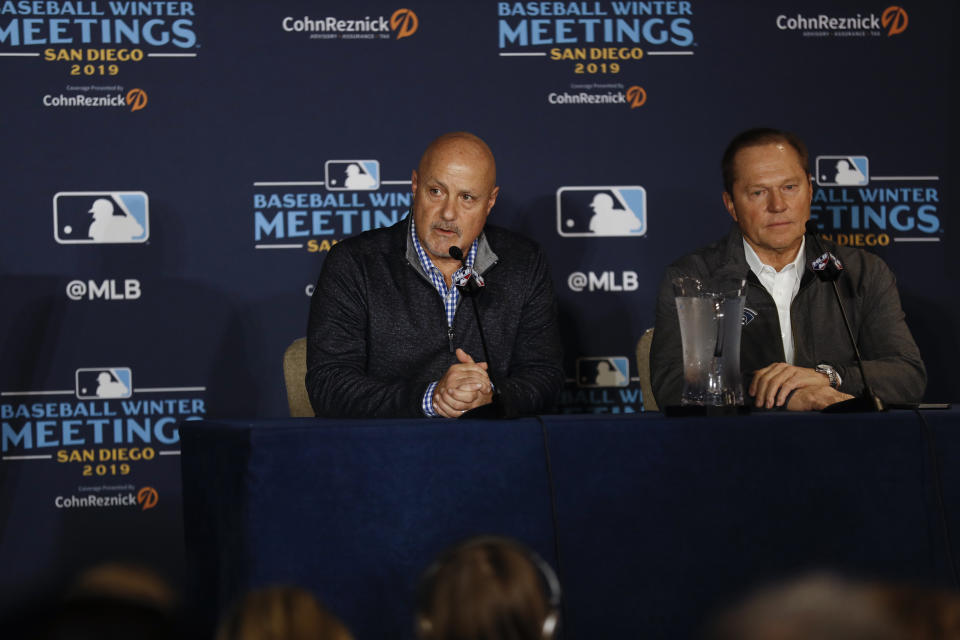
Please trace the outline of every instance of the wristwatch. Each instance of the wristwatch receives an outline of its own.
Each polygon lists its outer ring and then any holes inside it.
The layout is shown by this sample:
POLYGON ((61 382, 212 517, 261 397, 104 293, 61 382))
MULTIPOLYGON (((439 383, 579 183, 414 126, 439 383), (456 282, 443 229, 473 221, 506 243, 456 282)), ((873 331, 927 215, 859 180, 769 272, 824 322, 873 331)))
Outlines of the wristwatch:
POLYGON ((816 372, 826 375, 829 381, 830 386, 835 389, 838 389, 842 383, 842 379, 838 372, 831 366, 827 364, 818 364, 815 368, 816 372))

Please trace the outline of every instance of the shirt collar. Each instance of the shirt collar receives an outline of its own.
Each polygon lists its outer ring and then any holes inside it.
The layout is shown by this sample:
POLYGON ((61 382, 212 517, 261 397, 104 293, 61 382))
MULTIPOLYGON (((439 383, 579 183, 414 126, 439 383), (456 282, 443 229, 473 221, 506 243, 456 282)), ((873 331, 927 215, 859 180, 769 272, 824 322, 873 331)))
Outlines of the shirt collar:
MULTIPOLYGON (((759 277, 766 268, 776 273, 776 271, 772 266, 764 264, 751 245, 750 245, 744 237, 742 241, 746 261, 751 270, 759 277)), ((789 267, 793 266, 798 278, 803 272, 805 257, 805 237, 803 237, 800 247, 794 260, 783 268, 781 273, 789 267)))

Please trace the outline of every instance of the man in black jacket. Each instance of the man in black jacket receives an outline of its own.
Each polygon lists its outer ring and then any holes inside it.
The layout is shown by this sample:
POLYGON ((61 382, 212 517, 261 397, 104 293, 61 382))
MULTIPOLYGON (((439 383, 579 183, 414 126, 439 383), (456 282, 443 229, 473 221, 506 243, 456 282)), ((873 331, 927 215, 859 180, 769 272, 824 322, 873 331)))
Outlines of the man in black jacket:
MULTIPOLYGON (((830 283, 818 279, 809 265, 819 256, 813 243, 805 240, 805 225, 810 216, 813 187, 806 148, 796 135, 772 129, 752 129, 738 135, 728 146, 723 158, 724 204, 737 225, 727 237, 673 263, 667 270, 659 292, 651 359, 651 372, 655 398, 660 406, 679 404, 683 383, 681 338, 672 280, 686 275, 707 282, 746 278, 748 283, 741 341, 741 370, 748 382, 747 389, 756 407, 814 411, 861 393, 865 387, 830 283)), ((844 268, 837 285, 864 360, 864 369, 875 393, 888 403, 920 401, 926 384, 925 368, 904 317, 894 276, 884 262, 874 254, 824 241, 824 248, 838 257, 844 268)))
POLYGON ((312 298, 307 337, 307 389, 318 417, 459 417, 469 410, 490 404, 497 393, 500 403, 511 415, 547 412, 555 402, 563 377, 555 298, 544 253, 534 242, 513 233, 484 224, 498 196, 495 162, 488 145, 472 134, 460 132, 443 135, 429 145, 411 179, 414 198, 411 214, 392 227, 368 231, 337 244, 327 256, 312 298), (484 282, 474 300, 463 300, 455 282, 467 276, 484 282), (479 327, 472 307, 476 302, 490 359, 486 362, 479 327), (449 254, 454 245, 463 253, 463 263, 449 254))

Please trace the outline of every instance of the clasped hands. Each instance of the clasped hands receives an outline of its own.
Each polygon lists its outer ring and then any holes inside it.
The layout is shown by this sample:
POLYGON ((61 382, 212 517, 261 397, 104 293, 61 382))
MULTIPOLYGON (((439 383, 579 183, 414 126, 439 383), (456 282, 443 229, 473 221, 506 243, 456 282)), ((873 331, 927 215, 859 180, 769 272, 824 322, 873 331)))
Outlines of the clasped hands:
POLYGON ((456 354, 459 363, 451 365, 435 387, 432 400, 434 411, 443 417, 456 418, 471 409, 490 403, 493 395, 492 385, 487 371, 488 363, 484 362, 476 363, 470 355, 458 347, 456 354))
POLYGON ((830 386, 827 376, 809 368, 798 367, 781 361, 755 371, 748 393, 754 397, 754 406, 771 409, 775 406, 780 407, 786 402, 786 409, 793 411, 806 411, 819 410, 837 402, 849 399, 854 396, 839 391, 830 386))

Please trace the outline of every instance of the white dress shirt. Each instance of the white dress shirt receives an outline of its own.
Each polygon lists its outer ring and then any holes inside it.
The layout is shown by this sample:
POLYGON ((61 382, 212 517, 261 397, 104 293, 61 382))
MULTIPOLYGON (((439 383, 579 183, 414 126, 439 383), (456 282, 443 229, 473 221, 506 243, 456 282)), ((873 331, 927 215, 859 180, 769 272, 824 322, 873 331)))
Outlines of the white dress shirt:
POLYGON ((744 238, 743 243, 746 260, 750 268, 773 298, 775 302, 778 314, 785 359, 788 364, 794 364, 794 349, 790 313, 790 306, 798 291, 804 270, 805 242, 804 238, 794 261, 782 268, 779 272, 771 266, 764 264, 754 250, 744 238))

